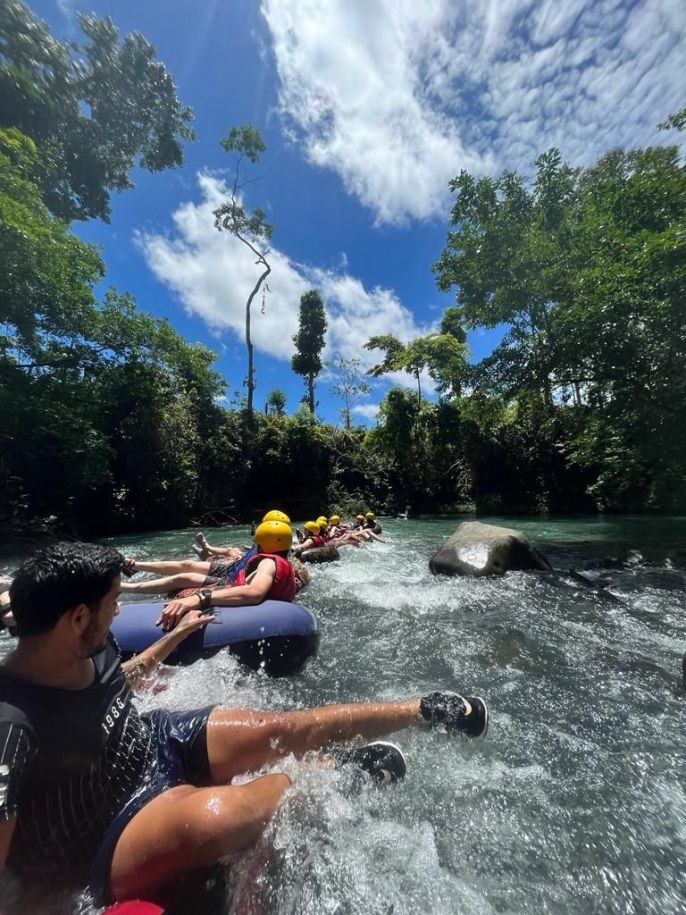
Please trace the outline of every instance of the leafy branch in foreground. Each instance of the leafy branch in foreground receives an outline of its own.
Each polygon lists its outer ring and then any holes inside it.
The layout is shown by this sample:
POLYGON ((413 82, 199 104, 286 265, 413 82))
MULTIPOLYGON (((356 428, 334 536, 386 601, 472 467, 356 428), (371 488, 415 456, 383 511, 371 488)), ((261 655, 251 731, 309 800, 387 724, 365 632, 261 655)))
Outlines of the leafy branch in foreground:
POLYGON ((142 35, 134 33, 121 38, 111 19, 78 15, 78 21, 86 41, 62 43, 51 35, 47 26, 20 0, 4 0, 0 5, 0 127, 15 127, 35 142, 39 154, 32 175, 50 211, 65 222, 95 218, 110 219, 110 192, 134 187, 129 175, 135 165, 154 172, 183 164, 182 142, 193 139, 191 110, 179 102, 172 77, 155 56, 154 48, 142 35))

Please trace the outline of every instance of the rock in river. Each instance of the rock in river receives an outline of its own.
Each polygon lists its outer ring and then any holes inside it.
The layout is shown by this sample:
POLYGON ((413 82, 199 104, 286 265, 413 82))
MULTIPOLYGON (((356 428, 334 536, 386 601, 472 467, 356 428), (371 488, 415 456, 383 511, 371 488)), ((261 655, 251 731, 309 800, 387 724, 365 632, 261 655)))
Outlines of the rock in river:
POLYGON ((470 576, 502 575, 508 571, 527 570, 551 570, 550 564, 531 544, 525 536, 516 530, 477 522, 462 522, 454 533, 429 560, 430 570, 435 574, 470 576))

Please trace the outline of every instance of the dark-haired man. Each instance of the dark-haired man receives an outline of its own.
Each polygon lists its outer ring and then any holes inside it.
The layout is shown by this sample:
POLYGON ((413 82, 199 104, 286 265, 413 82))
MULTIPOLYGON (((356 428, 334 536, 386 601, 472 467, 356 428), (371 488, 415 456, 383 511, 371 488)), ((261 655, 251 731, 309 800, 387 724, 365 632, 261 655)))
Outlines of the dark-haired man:
POLYGON ((121 664, 108 628, 116 613, 123 557, 112 548, 83 544, 58 544, 43 550, 19 569, 10 591, 20 643, 0 668, 0 866, 24 882, 53 893, 58 887, 73 888, 89 885, 98 897, 121 899, 143 896, 164 902, 173 882, 256 841, 291 783, 287 775, 275 771, 238 786, 229 784, 235 776, 257 770, 288 753, 300 754, 339 741, 376 737, 414 724, 445 725, 447 729, 477 737, 485 734, 489 716, 483 699, 438 693, 395 702, 339 705, 282 713, 212 708, 176 713, 159 710, 140 715, 132 701, 131 684, 171 650, 188 632, 210 620, 194 610, 186 614, 174 630, 129 663, 121 664))

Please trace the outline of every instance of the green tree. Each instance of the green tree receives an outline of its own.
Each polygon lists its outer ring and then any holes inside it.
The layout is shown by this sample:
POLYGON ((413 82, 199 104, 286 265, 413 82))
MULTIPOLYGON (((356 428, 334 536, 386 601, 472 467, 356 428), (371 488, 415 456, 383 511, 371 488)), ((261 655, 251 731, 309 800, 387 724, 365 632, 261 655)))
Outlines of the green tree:
POLYGON ((357 357, 345 358, 339 355, 330 362, 329 366, 336 380, 331 389, 332 393, 343 401, 343 407, 339 410, 346 430, 350 430, 352 424, 351 420, 352 408, 361 398, 368 395, 371 391, 371 387, 363 378, 360 370, 361 360, 357 357))
POLYGON ((0 127, 15 127, 33 140, 40 154, 31 172, 50 211, 63 220, 110 217, 110 192, 134 187, 129 175, 135 166, 156 172, 183 163, 182 141, 192 139, 190 110, 179 103, 172 78, 142 35, 132 34, 121 38, 112 20, 79 15, 79 23, 86 41, 62 43, 49 34, 48 28, 20 0, 4 0, 0 5, 0 127))
POLYGON ((245 336, 248 359, 247 377, 245 384, 247 388, 247 413, 252 418, 255 385, 253 345, 251 335, 251 307, 255 298, 271 271, 271 267, 267 259, 269 253, 268 242, 272 235, 274 227, 266 221, 264 211, 258 207, 249 212, 243 207, 242 194, 247 182, 244 176, 246 162, 255 166, 266 149, 259 131, 249 124, 238 127, 232 127, 220 143, 223 150, 231 155, 233 160, 233 179, 228 201, 214 211, 216 229, 227 231, 239 240, 255 258, 255 263, 262 270, 248 297, 245 310, 245 336))
POLYGON ((459 393, 460 386, 465 370, 466 344, 460 340, 452 333, 442 333, 418 337, 404 344, 391 335, 381 335, 373 337, 364 345, 368 350, 379 349, 386 353, 383 361, 370 369, 368 373, 376 377, 393 372, 403 371, 414 376, 417 384, 417 406, 419 410, 422 404, 421 377, 422 372, 427 370, 431 378, 436 382, 439 393, 459 393))
POLYGON ((300 297, 299 326, 298 332, 293 336, 293 341, 296 347, 296 352, 291 360, 291 366, 294 372, 304 377, 307 385, 307 402, 310 410, 313 415, 315 410, 314 387, 315 381, 322 368, 321 353, 324 346, 327 325, 324 304, 317 290, 309 290, 300 297))
POLYGON ((684 107, 670 115, 665 121, 658 125, 659 129, 665 130, 668 129, 676 129, 680 131, 686 129, 686 105, 684 107))
MULTIPOLYGON (((536 178, 529 188, 521 177, 507 173, 496 179, 475 179, 463 172, 451 185, 457 195, 445 248, 435 267, 440 289, 455 289, 468 327, 509 325, 502 343, 474 370, 472 381, 483 393, 501 397, 537 428, 540 452, 566 454, 570 465, 596 476, 587 484, 599 507, 618 509, 673 508, 686 503, 684 416, 686 365, 686 263, 684 244, 686 216, 686 172, 674 147, 612 152, 584 171, 573 171, 554 150, 538 158, 536 178)), ((537 462, 527 458, 527 465, 541 474, 558 471, 553 457, 537 462)), ((520 434, 514 447, 531 448, 520 434)))
POLYGON ((573 456, 585 466, 595 467, 598 477, 590 489, 602 507, 629 510, 648 508, 677 509, 686 503, 686 244, 686 172, 675 147, 611 152, 583 174, 580 189, 583 205, 578 244, 582 254, 571 304, 558 315, 565 344, 563 352, 568 374, 575 379, 581 390, 586 421, 582 433, 575 437, 573 456))
POLYGON ((576 264, 571 240, 575 214, 575 184, 577 173, 563 162, 558 151, 553 149, 539 157, 535 181, 529 190, 522 177, 506 171, 499 179, 476 179, 464 171, 449 184, 456 196, 445 248, 434 268, 439 288, 444 291, 459 287, 459 302, 468 327, 508 325, 509 331, 489 362, 498 385, 515 390, 527 389, 539 396, 544 406, 552 407, 555 382, 555 331, 551 313, 557 302, 569 300, 576 264))
POLYGON ((409 502, 413 504, 420 502, 423 488, 423 472, 425 468, 416 448, 420 438, 417 433, 420 425, 419 417, 421 408, 411 392, 395 387, 390 390, 380 404, 378 426, 369 433, 368 439, 371 445, 390 458, 392 468, 391 481, 394 492, 399 494, 398 501, 409 502))
POLYGON ((273 414, 277 416, 284 416, 287 399, 285 392, 283 390, 276 388, 272 388, 268 394, 265 403, 265 415, 273 414))
POLYGON ((52 216, 43 202, 38 188, 31 177, 38 159, 35 143, 14 128, 0 130, 0 323, 4 326, 0 338, 0 358, 11 371, 33 373, 49 369, 74 368, 84 356, 84 337, 95 314, 92 285, 103 277, 104 267, 96 250, 70 234, 64 224, 52 216))
POLYGON ((131 296, 110 290, 99 304, 92 288, 102 278, 103 266, 96 250, 68 233, 67 227, 50 213, 31 177, 37 154, 34 143, 15 129, 0 130, 0 416, 0 517, 6 531, 41 531, 47 523, 66 530, 89 533, 109 528, 175 523, 188 514, 195 502, 199 475, 197 455, 216 424, 216 399, 223 390, 223 383, 211 367, 215 356, 203 347, 186 344, 168 324, 138 311, 131 296))
POLYGON ((454 398, 459 396, 468 371, 466 361, 467 348, 466 344, 451 333, 431 334, 423 339, 423 345, 428 373, 436 385, 436 391, 443 398, 454 398))
POLYGON ((376 377, 394 372, 403 371, 414 376, 417 384, 417 406, 421 408, 421 373, 426 367, 428 355, 424 342, 424 338, 416 338, 405 345, 392 335, 378 335, 371 338, 365 345, 367 350, 380 349, 385 353, 383 361, 368 370, 368 374, 376 377))

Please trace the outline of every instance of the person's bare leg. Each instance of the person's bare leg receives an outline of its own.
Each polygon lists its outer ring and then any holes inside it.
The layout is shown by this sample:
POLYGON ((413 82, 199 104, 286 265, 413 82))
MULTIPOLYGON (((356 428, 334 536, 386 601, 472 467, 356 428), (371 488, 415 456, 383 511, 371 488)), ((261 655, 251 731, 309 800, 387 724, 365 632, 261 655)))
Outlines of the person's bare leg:
POLYGON ((187 588, 199 588, 203 586, 207 578, 206 574, 190 573, 183 574, 177 574, 141 582, 131 582, 123 581, 121 585, 121 593, 162 594, 187 588))
POLYGON ((195 535, 196 544, 204 551, 209 554, 229 558, 236 559, 243 555, 243 550, 238 547, 227 546, 225 547, 217 547, 210 544, 203 533, 201 531, 195 535))
POLYGON ((190 560, 158 561, 151 561, 153 562, 134 560, 132 572, 151 572, 163 575, 170 575, 182 573, 197 573, 207 575, 209 571, 210 565, 210 561, 190 560))
POLYGON ((243 554, 243 550, 238 547, 233 547, 229 546, 225 547, 214 547, 206 543, 204 548, 209 554, 223 557, 231 559, 239 559, 243 554))
POLYGON ((285 774, 269 774, 243 785, 200 789, 185 785, 170 789, 152 800, 137 813, 123 831, 116 845, 111 866, 111 891, 116 901, 141 897, 165 903, 165 889, 184 875, 208 866, 228 855, 241 850, 256 841, 273 815, 291 782, 285 774))
POLYGON ((289 753, 300 755, 336 742, 351 740, 357 737, 372 739, 421 722, 419 697, 394 702, 334 705, 293 712, 271 713, 254 710, 235 710, 215 708, 210 715, 207 730, 207 747, 212 779, 216 783, 225 783, 237 774, 258 769, 267 763, 289 753))
POLYGON ((338 548, 343 546, 350 545, 355 547, 359 547, 361 545, 355 540, 347 537, 343 537, 329 542, 329 544, 338 548))
POLYGON ((313 547, 313 542, 311 538, 308 538, 301 543, 293 547, 293 552, 297 557, 303 552, 313 547))

